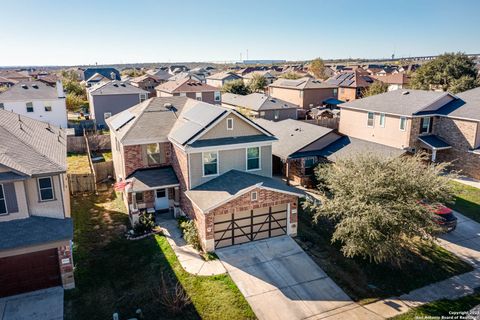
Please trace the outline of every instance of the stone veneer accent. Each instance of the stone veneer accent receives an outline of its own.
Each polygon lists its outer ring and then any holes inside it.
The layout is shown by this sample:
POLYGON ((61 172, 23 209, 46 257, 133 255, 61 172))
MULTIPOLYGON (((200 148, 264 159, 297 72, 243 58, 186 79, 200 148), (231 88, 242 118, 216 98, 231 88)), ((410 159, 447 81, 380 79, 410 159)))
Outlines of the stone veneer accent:
POLYGON ((73 264, 72 253, 70 245, 65 245, 67 246, 62 246, 57 248, 58 254, 60 271, 61 275, 62 285, 64 289, 71 289, 75 288, 74 273, 73 264))

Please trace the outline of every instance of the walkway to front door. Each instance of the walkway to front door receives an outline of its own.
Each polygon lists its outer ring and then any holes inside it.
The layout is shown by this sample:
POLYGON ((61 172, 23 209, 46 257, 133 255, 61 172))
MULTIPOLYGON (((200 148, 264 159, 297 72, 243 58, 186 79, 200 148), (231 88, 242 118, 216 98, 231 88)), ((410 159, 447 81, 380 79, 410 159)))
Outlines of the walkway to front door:
POLYGON ((168 209, 169 207, 169 202, 167 189, 159 189, 155 190, 155 210, 161 210, 168 209))

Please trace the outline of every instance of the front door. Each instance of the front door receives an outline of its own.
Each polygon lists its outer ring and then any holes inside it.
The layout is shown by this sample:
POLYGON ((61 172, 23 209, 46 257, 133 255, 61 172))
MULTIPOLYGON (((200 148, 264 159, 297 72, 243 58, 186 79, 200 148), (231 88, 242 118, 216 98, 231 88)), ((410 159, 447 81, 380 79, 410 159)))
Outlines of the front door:
POLYGON ((155 190, 155 210, 159 210, 168 209, 169 207, 168 194, 167 189, 159 189, 155 190))

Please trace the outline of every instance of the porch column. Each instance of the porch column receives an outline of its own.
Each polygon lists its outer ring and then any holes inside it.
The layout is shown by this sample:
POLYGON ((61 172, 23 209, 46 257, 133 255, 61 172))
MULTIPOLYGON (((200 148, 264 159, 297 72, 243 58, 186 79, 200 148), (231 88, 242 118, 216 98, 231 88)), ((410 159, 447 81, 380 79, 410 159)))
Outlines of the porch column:
POLYGON ((432 149, 432 155, 431 159, 433 163, 434 162, 436 161, 436 155, 437 151, 436 149, 432 149))
POLYGON ((136 211, 137 209, 136 197, 136 193, 134 192, 132 192, 131 194, 132 200, 131 198, 132 203, 132 207, 133 211, 136 211))

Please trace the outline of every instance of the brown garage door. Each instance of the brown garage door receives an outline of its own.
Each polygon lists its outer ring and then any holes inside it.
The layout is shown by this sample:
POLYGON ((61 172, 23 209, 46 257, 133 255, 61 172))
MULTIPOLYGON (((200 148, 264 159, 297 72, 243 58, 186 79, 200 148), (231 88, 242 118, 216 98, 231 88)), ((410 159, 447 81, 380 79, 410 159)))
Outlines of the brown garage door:
POLYGON ((50 249, 48 250, 3 258, 0 258, 0 297, 12 295, 60 285, 61 283, 57 249, 50 249))
POLYGON ((237 213, 215 216, 214 223, 214 231, 215 247, 218 248, 267 238, 286 234, 287 230, 287 204, 270 207, 262 208, 237 213))

